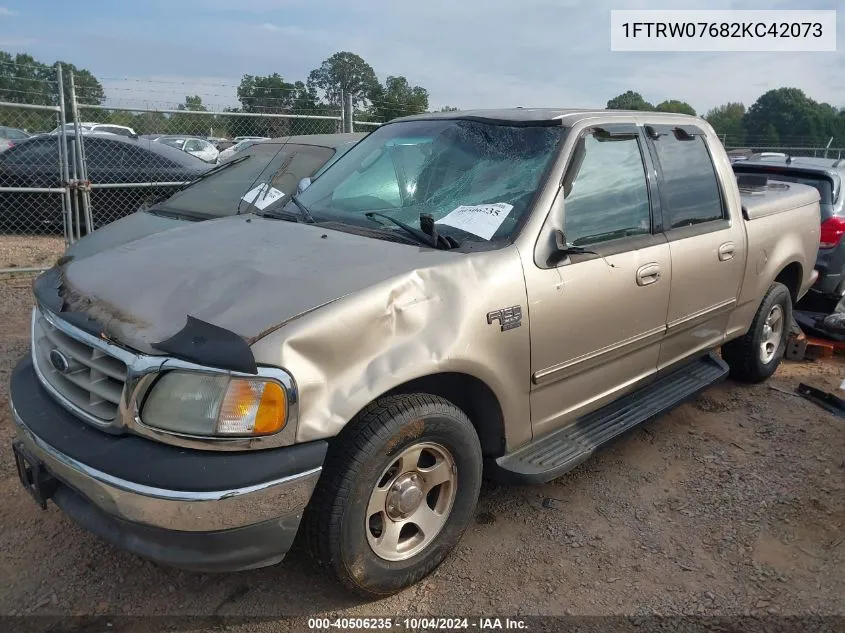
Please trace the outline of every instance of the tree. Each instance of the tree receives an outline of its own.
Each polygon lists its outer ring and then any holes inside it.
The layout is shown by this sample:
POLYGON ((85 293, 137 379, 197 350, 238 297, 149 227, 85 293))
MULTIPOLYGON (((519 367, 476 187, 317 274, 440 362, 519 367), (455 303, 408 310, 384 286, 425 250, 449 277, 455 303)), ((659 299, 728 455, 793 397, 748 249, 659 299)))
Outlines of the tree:
POLYGON ((444 106, 438 111, 443 112, 452 112, 460 110, 458 109, 460 108, 446 105, 448 106, 444 106))
POLYGON ((724 139, 725 144, 736 146, 745 144, 746 138, 746 132, 743 121, 746 110, 745 106, 741 103, 737 102, 730 102, 714 108, 706 113, 705 118, 714 129, 719 136, 724 139))
POLYGON ((196 96, 186 96, 184 104, 180 104, 178 107, 179 110, 198 111, 207 111, 207 108, 203 105, 201 96, 194 95, 196 96))
POLYGON ((384 85, 376 84, 370 92, 369 99, 372 103, 371 112, 375 120, 385 122, 398 117, 422 113, 428 109, 428 91, 419 86, 410 86, 407 79, 403 76, 388 76, 384 85))
POLYGON ((757 100, 748 110, 744 118, 744 122, 750 141, 755 142, 771 135, 772 130, 781 142, 804 144, 816 144, 827 141, 820 125, 823 115, 817 103, 805 95, 801 89, 784 87, 768 91, 761 96, 757 100))
POLYGON ((105 101, 105 92, 102 85, 91 72, 85 69, 78 69, 75 65, 65 62, 56 62, 62 64, 63 68, 63 75, 65 87, 65 96, 66 104, 70 104, 70 78, 73 74, 74 85, 77 101, 79 104, 100 105, 105 101))
POLYGON ((694 116, 696 115, 696 111, 688 103, 677 100, 665 100, 657 105, 655 109, 661 112, 677 113, 686 114, 694 116))
POLYGON ((289 109, 295 88, 294 84, 288 83, 277 73, 266 76, 256 76, 245 74, 242 79, 237 90, 237 97, 241 103, 243 112, 256 113, 281 113, 289 109))
POLYGON ((654 110, 654 106, 645 100, 640 93, 629 90, 628 91, 615 97, 607 102, 606 109, 630 110, 638 110, 643 111, 654 110))
POLYGON ((367 98, 379 83, 372 67, 359 56, 350 52, 337 52, 323 62, 320 67, 310 72, 307 83, 308 87, 314 90, 321 90, 328 104, 335 107, 342 107, 341 95, 351 96, 353 108, 364 104, 367 98))

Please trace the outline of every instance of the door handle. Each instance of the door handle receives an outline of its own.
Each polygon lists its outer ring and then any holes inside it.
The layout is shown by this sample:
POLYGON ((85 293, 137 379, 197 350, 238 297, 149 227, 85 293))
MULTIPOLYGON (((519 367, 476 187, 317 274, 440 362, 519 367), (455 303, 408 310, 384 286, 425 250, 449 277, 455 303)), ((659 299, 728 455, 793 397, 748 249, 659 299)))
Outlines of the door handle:
POLYGON ((642 266, 637 271, 636 277, 638 286, 644 286, 652 284, 658 281, 661 274, 661 270, 659 265, 655 263, 651 263, 642 266))
POLYGON ((732 259, 734 256, 735 250, 735 246, 733 242, 728 242, 721 245, 718 250, 719 261, 726 261, 732 259))

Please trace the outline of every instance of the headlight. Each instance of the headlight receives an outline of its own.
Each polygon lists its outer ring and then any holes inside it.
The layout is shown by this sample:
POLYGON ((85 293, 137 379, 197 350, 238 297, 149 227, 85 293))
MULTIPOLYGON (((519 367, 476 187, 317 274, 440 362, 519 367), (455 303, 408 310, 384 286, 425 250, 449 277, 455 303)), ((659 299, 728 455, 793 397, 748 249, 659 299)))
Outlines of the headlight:
POLYGON ((170 371, 165 373, 156 381, 143 405, 140 417, 145 425, 160 429, 189 435, 208 436, 255 436, 275 433, 284 428, 287 416, 287 399, 284 387, 272 379, 223 376, 184 371, 170 371))

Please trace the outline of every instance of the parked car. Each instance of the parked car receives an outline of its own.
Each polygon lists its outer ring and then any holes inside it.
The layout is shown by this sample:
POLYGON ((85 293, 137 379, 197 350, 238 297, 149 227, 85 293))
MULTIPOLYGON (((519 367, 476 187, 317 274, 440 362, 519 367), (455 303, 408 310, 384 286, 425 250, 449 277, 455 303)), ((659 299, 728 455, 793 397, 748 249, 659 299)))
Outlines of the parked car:
POLYGON ((35 281, 31 354, 11 373, 10 396, 18 436, 13 451, 22 483, 42 506, 48 498, 87 529, 119 547, 168 564, 207 571, 249 569, 281 561, 299 528, 324 568, 357 594, 380 599, 420 580, 440 565, 473 521, 484 466, 502 480, 543 482, 559 477, 613 439, 727 376, 758 383, 774 373, 784 353, 793 302, 811 286, 818 241, 819 196, 815 189, 795 183, 742 196, 719 138, 702 118, 656 112, 515 109, 428 114, 391 121, 370 133, 281 209, 262 209, 166 232, 85 257, 66 259, 35 281))
POLYGON ((233 139, 236 143, 238 142, 248 140, 255 140, 260 141, 265 140, 269 140, 269 137, 259 136, 237 136, 233 139))
POLYGON ((209 142, 203 139, 188 136, 172 135, 163 135, 155 138, 155 142, 162 143, 186 152, 208 163, 217 163, 220 152, 209 142))
MULTIPOLYGON (((94 185, 91 195, 95 227, 137 211, 144 197, 160 195, 173 190, 173 186, 150 187, 149 183, 179 183, 192 180, 210 168, 208 164, 184 152, 160 143, 100 133, 88 133, 84 141, 88 178, 94 185), (97 185, 127 184, 142 184, 144 188, 96 188, 97 185)), ((44 188, 60 186, 58 141, 55 135, 42 135, 19 142, 12 148, 0 153, 0 187, 23 187, 44 188)), ((63 226, 61 199, 56 193, 0 193, 0 225, 6 230, 32 232, 60 232, 63 226)), ((68 135, 69 154, 74 155, 75 135, 68 135)))
POLYGON ((31 135, 23 130, 6 126, 0 126, 0 152, 1 152, 14 146, 16 142, 29 138, 31 135))
POLYGON ((239 152, 265 140, 261 139, 245 139, 235 143, 235 144, 228 148, 220 151, 218 161, 221 162, 228 160, 234 156, 239 152))
POLYGON ((845 233, 845 196, 842 191, 845 180, 845 159, 834 159, 799 157, 790 157, 783 153, 779 156, 752 156, 749 160, 734 164, 734 171, 738 174, 763 174, 779 181, 805 184, 816 188, 820 195, 821 218, 820 245, 815 266, 819 273, 818 280, 811 289, 814 298, 833 306, 845 293, 845 242, 842 238, 845 233))
MULTIPOLYGON (((84 134, 94 133, 107 134, 129 137, 138 137, 134 129, 130 127, 118 125, 89 122, 79 123, 79 127, 84 134)), ((76 134, 76 125, 73 123, 68 123, 64 125, 67 134, 76 134)), ((57 134, 62 127, 57 127, 50 134, 57 134)))
POLYGON ((363 134, 334 134, 285 137, 265 142, 244 150, 236 161, 222 163, 204 174, 202 178, 150 207, 136 212, 101 228, 71 245, 66 252, 68 256, 81 257, 153 234, 199 221, 248 212, 258 207, 275 208, 283 205, 296 190, 298 183, 305 178, 315 179, 365 135, 363 134), (261 199, 249 198, 246 194, 265 182, 284 195, 261 199))

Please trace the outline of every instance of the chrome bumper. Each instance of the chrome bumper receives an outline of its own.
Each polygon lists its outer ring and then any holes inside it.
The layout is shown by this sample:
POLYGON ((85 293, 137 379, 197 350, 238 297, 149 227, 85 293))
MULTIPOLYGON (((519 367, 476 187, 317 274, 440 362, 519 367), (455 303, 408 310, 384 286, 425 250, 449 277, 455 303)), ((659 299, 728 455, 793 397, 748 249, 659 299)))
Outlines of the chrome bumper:
POLYGON ((243 488, 205 492, 166 490, 120 479, 92 468, 58 451, 37 437, 25 424, 11 402, 18 439, 29 454, 41 461, 51 475, 74 490, 109 515, 129 522, 173 531, 192 532, 209 532, 249 526, 271 520, 289 517, 300 517, 311 495, 319 477, 321 468, 316 468, 284 478, 243 488))

